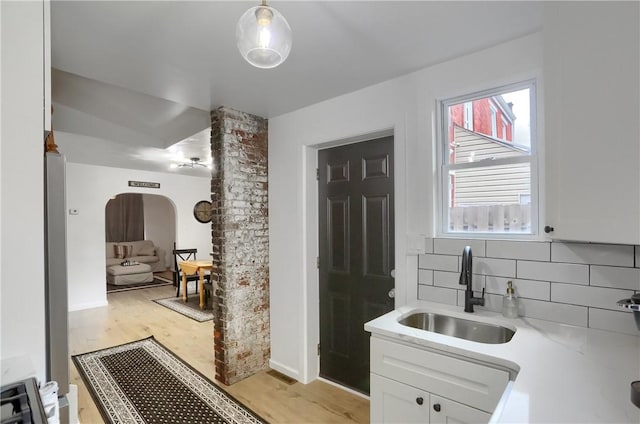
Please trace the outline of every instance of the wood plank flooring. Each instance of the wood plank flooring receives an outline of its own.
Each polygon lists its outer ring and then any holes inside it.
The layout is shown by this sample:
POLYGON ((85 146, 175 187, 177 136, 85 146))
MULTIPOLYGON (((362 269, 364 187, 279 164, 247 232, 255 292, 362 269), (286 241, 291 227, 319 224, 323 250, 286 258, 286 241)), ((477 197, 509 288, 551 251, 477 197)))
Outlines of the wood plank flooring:
MULTIPOLYGON (((213 352, 213 325, 211 321, 199 323, 155 303, 151 300, 176 295, 172 285, 154 288, 108 294, 108 307, 73 312, 69 313, 70 351, 72 355, 88 352, 152 336, 196 369, 271 423, 369 423, 369 401, 320 381, 315 381, 307 385, 297 382, 291 386, 263 371, 231 386, 222 385, 214 379, 213 352)), ((74 366, 70 361, 71 382, 78 386, 79 409, 79 419, 82 424, 96 424, 104 422, 99 412, 74 366)))

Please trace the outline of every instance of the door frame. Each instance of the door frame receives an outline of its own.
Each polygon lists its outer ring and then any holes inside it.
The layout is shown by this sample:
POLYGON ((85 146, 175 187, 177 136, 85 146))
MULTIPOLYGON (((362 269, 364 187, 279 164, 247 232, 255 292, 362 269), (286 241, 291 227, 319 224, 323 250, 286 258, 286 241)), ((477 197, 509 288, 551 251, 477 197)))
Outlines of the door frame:
POLYGON ((406 209, 406 205, 405 136, 399 133, 397 128, 386 128, 377 131, 343 139, 302 147, 303 200, 302 211, 303 241, 303 274, 302 295, 303 319, 301 323, 304 345, 300 351, 301 377, 302 383, 309 383, 319 377, 320 362, 317 353, 317 346, 320 340, 319 297, 319 276, 316 261, 319 254, 318 187, 316 176, 316 169, 318 165, 318 150, 377 139, 388 136, 394 137, 394 168, 396 172, 394 176, 395 256, 396 283, 395 288, 395 308, 407 304, 407 290, 411 287, 417 288, 417 276, 407 279, 405 270, 412 260, 417 268, 417 256, 410 257, 406 256, 406 209), (404 280, 406 284, 397 283, 404 280))

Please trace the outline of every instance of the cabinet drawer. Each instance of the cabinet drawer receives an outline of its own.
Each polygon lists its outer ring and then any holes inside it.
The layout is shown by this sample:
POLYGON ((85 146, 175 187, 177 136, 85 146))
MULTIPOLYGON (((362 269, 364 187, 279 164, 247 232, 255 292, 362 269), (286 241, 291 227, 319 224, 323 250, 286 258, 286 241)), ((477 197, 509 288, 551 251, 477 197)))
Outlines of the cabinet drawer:
POLYGON ((494 368, 474 363, 426 350, 411 347, 381 339, 372 336, 371 341, 371 372, 408 384, 415 387, 465 404, 489 412, 493 412, 506 387, 510 376, 507 371, 494 368))

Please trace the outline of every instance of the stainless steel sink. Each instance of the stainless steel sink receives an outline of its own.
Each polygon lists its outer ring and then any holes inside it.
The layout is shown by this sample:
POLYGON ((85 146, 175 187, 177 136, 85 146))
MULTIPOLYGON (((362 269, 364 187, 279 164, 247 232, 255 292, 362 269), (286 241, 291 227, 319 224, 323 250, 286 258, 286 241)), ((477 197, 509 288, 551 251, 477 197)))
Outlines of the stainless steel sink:
POLYGON ((418 312, 410 315, 399 321, 400 324, 411 327, 423 330, 481 343, 494 344, 508 343, 516 332, 506 327, 439 314, 426 312, 418 312))

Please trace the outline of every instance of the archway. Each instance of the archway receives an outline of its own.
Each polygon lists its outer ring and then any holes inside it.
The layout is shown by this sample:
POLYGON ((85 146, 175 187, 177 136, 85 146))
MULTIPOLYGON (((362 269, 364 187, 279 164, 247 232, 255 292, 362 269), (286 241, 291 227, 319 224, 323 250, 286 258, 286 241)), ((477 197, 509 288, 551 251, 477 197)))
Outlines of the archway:
POLYGON ((107 292, 112 291, 120 285, 125 286, 147 283, 159 280, 168 283, 172 281, 170 267, 173 262, 171 254, 176 237, 176 213, 174 204, 167 196, 142 193, 121 193, 110 198, 105 205, 105 240, 107 241, 105 263, 107 270, 107 292), (134 271, 130 278, 126 276, 118 278, 109 267, 119 265, 128 260, 149 265, 150 269, 143 269, 145 275, 137 275, 134 271), (118 231, 119 227, 136 226, 137 231, 118 231))

